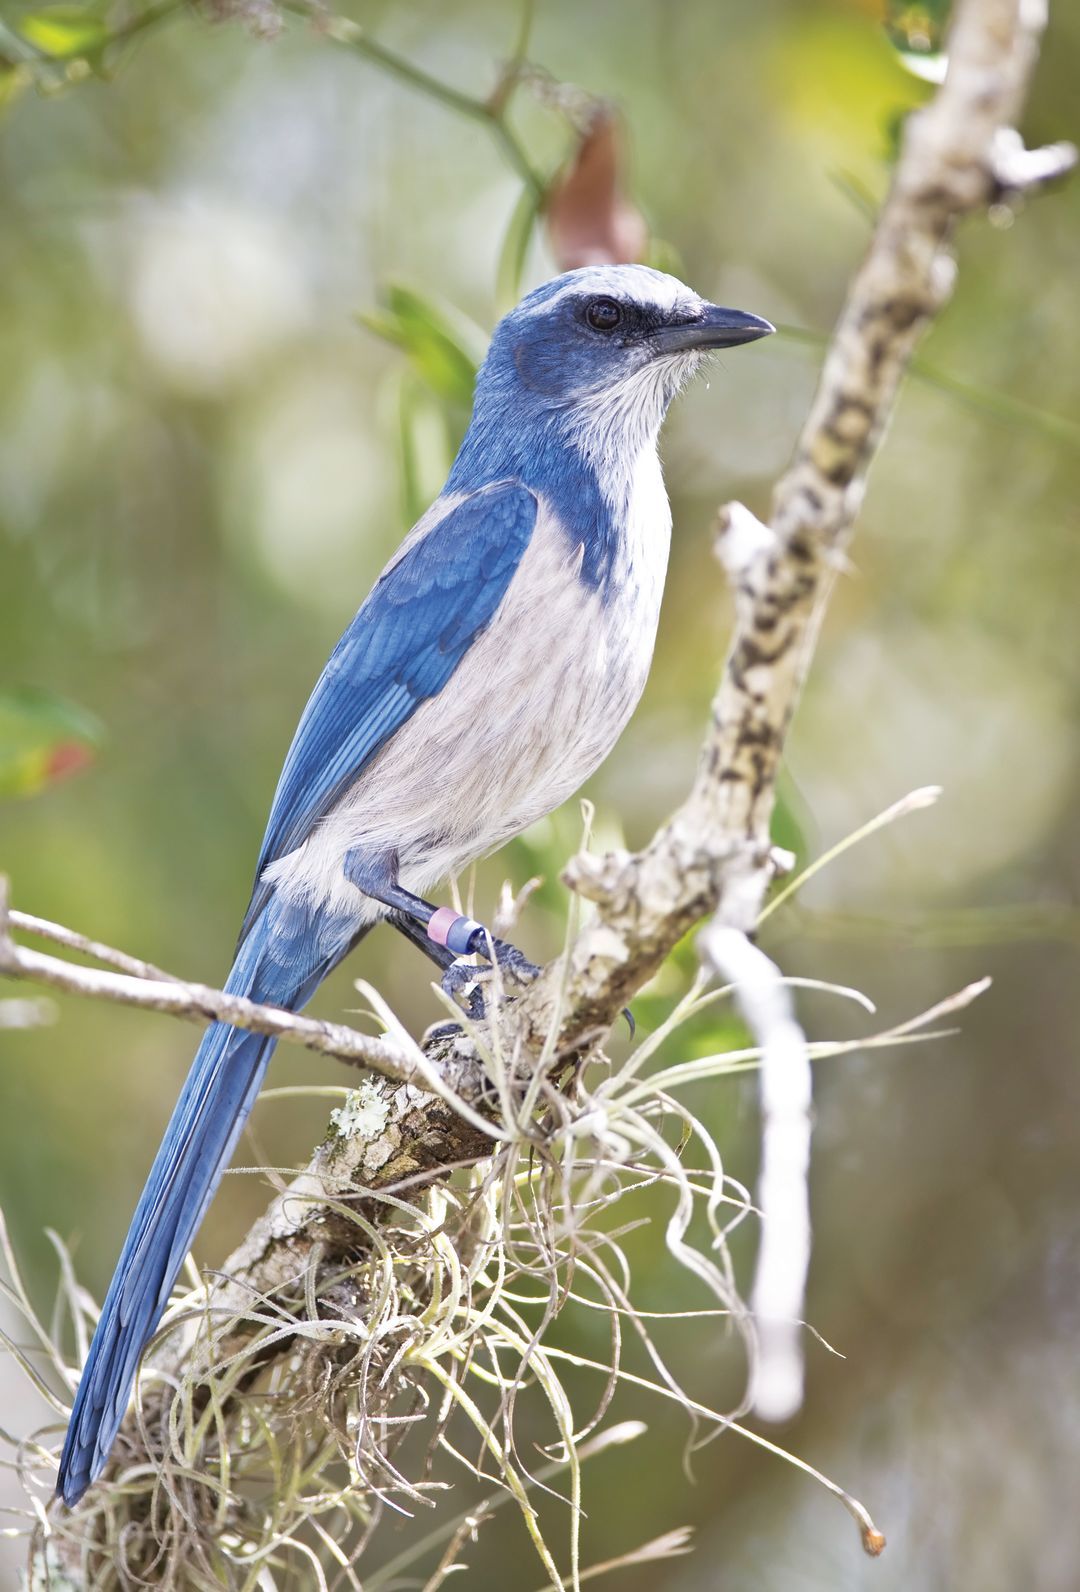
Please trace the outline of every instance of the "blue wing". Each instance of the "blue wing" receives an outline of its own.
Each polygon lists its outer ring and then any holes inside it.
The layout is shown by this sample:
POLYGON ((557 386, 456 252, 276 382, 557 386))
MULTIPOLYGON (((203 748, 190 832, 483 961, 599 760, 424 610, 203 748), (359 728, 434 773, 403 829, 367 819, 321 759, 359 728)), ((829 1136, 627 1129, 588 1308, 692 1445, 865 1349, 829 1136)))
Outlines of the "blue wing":
POLYGON ((261 879, 268 864, 295 849, 356 779, 363 767, 424 701, 441 691, 472 643, 492 619, 528 545, 537 517, 537 498, 518 481, 505 481, 468 495, 385 571, 337 645, 302 715, 280 777, 258 863, 254 892, 241 934, 242 940, 272 891, 261 879))

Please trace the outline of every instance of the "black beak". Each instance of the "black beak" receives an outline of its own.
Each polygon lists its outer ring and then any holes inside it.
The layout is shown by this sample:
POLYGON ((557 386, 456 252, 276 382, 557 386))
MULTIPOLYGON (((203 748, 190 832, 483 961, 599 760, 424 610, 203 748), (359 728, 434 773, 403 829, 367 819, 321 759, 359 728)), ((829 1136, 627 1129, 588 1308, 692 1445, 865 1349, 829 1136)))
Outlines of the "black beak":
POLYGON ((746 312, 707 304, 697 318, 682 324, 663 327, 654 334, 654 341, 661 355, 731 347, 756 340, 775 332, 775 327, 767 320, 746 312))

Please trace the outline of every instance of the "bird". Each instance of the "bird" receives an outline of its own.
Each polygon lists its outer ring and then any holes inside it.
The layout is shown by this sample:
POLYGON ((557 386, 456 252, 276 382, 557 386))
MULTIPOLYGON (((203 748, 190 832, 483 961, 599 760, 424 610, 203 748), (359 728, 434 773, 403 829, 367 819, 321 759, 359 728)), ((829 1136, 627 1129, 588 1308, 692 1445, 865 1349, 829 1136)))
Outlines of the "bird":
MULTIPOLYGON (((491 939, 482 923, 427 899, 436 886, 553 810, 583 784, 611 750, 639 700, 651 664, 669 553, 671 515, 658 454, 658 435, 670 403, 708 353, 765 337, 775 329, 759 316, 714 305, 672 276, 642 265, 605 265, 566 271, 532 290, 497 325, 476 381, 472 418, 442 493, 400 544, 332 653, 300 719, 278 781, 226 992, 298 1012, 368 929, 386 918, 447 972, 471 953, 524 962, 516 948, 491 939)), ((57 1493, 71 1508, 104 1468, 130 1399, 140 1356, 164 1313, 172 1288, 258 1093, 276 1040, 216 1022, 206 1030, 138 1202, 79 1380, 59 1465, 57 1493)))

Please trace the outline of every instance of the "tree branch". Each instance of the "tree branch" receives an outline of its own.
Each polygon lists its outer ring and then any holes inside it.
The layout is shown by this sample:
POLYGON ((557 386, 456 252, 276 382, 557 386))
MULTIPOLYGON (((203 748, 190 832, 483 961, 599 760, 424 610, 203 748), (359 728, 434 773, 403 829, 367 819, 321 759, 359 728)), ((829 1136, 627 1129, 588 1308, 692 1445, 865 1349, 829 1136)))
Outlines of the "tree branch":
POLYGON ((699 934, 698 945, 703 962, 735 988, 735 997, 748 1027, 761 1048, 760 1085, 763 1120, 759 1204, 762 1232, 751 1304, 759 1339, 748 1396, 749 1407, 764 1420, 787 1421, 800 1409, 803 1398, 802 1314, 811 1240, 807 1178, 810 1160, 812 1077, 807 1039, 795 1017, 792 993, 775 963, 740 931, 715 920, 699 934))
MULTIPOLYGON (((710 909, 743 931, 752 931, 773 871, 768 832, 779 764, 827 598, 862 501, 866 478, 918 339, 952 292, 956 268, 949 246, 959 219, 1002 198, 999 170, 1002 148, 1012 149, 1013 193, 1065 173, 1076 163, 1077 149, 1064 143, 1017 159, 1022 143, 1013 129, 1036 59, 1046 8, 1036 0, 963 0, 951 32, 949 74, 933 101, 908 119, 899 162, 865 259, 851 284, 792 463, 775 488, 769 525, 762 525, 742 504, 728 504, 718 515, 717 551, 735 590, 736 624, 692 792, 643 853, 575 858, 565 877, 598 905, 597 916, 572 948, 561 1029, 568 1040, 577 1021, 609 1022, 688 928, 710 909)), ((535 1027, 543 1027, 545 987, 530 994, 535 1027)))
POLYGON ((394 1082, 413 1083, 426 1090, 434 1087, 426 1068, 403 1048, 378 1037, 365 1035, 346 1025, 307 1018, 278 1007, 265 1005, 200 984, 183 981, 153 966, 58 925, 8 908, 8 881, 0 875, 0 974, 39 982, 65 992, 166 1013, 197 1022, 219 1021, 295 1043, 333 1058, 367 1067, 394 1082), (126 971, 116 972, 87 968, 17 945, 11 934, 11 927, 20 927, 126 971))

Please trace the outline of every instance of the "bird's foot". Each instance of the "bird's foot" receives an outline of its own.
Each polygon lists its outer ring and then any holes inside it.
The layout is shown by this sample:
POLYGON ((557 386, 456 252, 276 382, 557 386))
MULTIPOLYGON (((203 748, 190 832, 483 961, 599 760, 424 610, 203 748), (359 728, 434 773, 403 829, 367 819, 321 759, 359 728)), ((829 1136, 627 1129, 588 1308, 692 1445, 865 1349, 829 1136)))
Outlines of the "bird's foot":
POLYGON ((490 962, 493 958, 503 973, 509 973, 515 982, 526 985, 539 975, 540 969, 530 961, 513 945, 494 936, 480 923, 449 908, 439 908, 432 915, 426 924, 426 935, 434 944, 445 948, 458 958, 469 955, 481 955, 490 962))
MULTIPOLYGON (((534 981, 540 974, 541 968, 526 957, 519 949, 509 942, 491 936, 490 946, 494 952, 495 960, 504 978, 508 975, 511 983, 524 987, 534 981)), ((481 950, 481 955, 488 956, 487 944, 481 950)))
POLYGON ((490 975, 485 970, 465 961, 456 961, 446 968, 440 981, 442 990, 475 1021, 482 1021, 486 1012, 481 983, 481 979, 490 975))
MULTIPOLYGON (((467 936, 458 931, 458 942, 469 947, 467 955, 478 954, 490 963, 493 957, 503 978, 505 988, 516 991, 524 988, 538 976, 541 970, 515 946, 494 936, 471 920, 458 919, 458 924, 468 925, 467 936)), ((491 981, 492 968, 457 959, 445 970, 441 983, 443 989, 476 1020, 482 1019, 485 1011, 484 986, 491 981)), ((449 935, 447 943, 454 944, 449 935)))
MULTIPOLYGON (((444 969, 440 987, 475 1021, 483 1020, 485 1013, 483 986, 491 980, 492 970, 459 958, 444 969)), ((491 936, 484 929, 484 948, 478 952, 490 963, 488 945, 504 978, 504 987, 523 989, 539 976, 541 969, 511 943, 491 936)), ((631 1040, 636 1036, 636 1022, 629 1006, 621 1009, 631 1040)), ((442 1025, 449 1029, 456 1025, 442 1025)))

